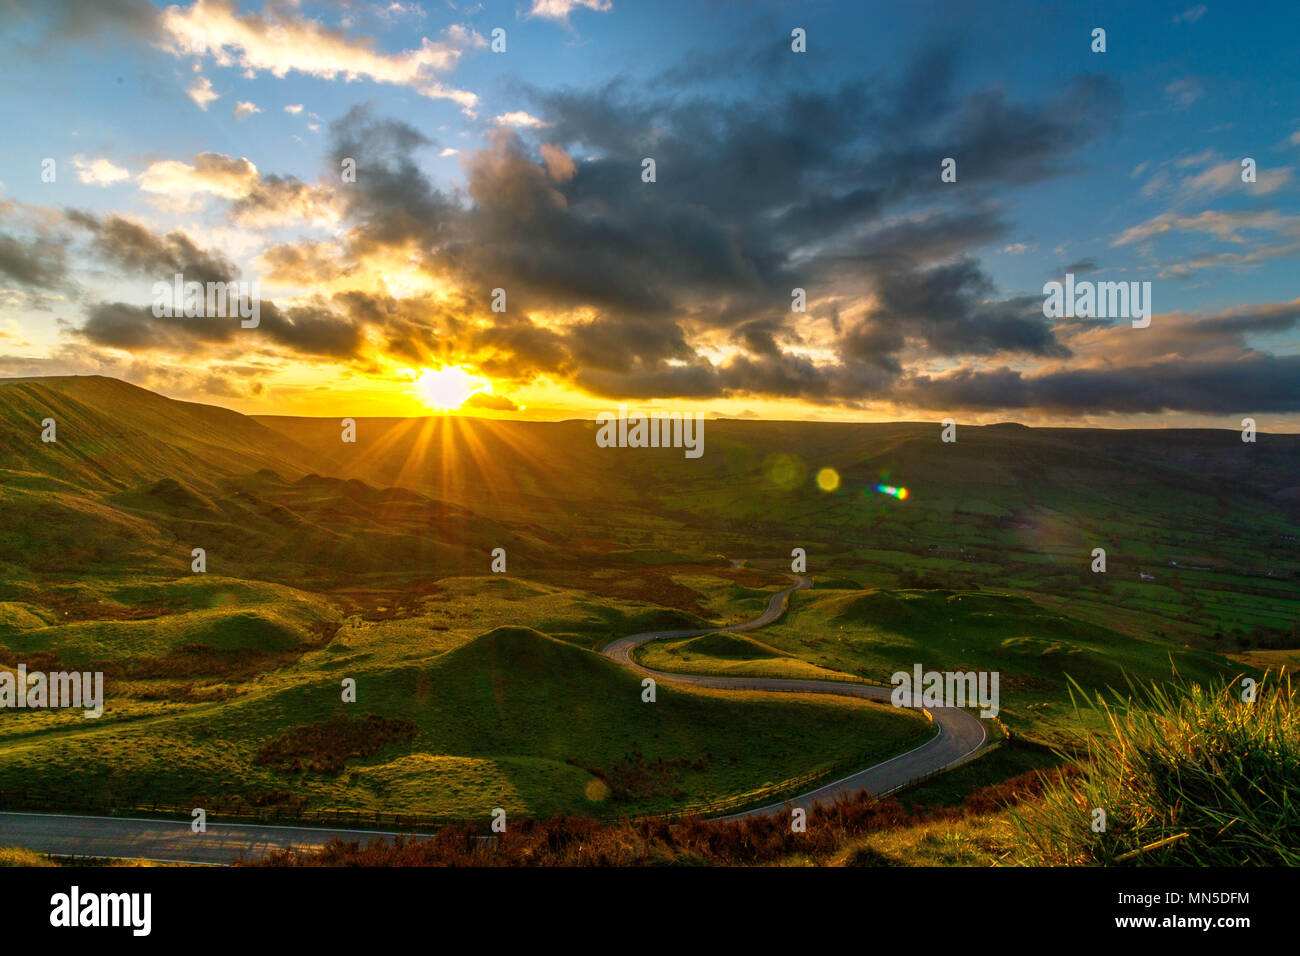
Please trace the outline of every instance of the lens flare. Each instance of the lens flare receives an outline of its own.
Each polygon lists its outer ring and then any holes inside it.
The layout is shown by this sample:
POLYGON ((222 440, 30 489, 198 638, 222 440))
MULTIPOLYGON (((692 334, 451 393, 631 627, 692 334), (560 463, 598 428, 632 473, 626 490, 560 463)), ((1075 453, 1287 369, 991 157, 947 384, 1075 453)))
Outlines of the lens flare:
POLYGON ((880 484, 875 486, 875 490, 881 493, 894 497, 899 500, 906 500, 909 494, 908 488, 880 484))
POLYGON ((820 469, 816 476, 816 482, 819 488, 824 491, 829 492, 835 491, 839 487, 841 480, 838 473, 835 469, 828 467, 820 469))

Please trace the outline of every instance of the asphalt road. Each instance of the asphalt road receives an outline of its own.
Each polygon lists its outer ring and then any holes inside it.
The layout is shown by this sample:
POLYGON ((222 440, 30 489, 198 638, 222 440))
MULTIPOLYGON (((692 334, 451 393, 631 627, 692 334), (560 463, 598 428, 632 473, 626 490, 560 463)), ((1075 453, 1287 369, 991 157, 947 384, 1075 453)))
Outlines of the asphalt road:
MULTIPOLYGON (((786 812, 795 807, 810 809, 815 802, 825 804, 863 791, 878 796, 891 792, 928 773, 949 767, 975 754, 989 739, 984 721, 960 708, 925 707, 938 729, 935 737, 907 752, 790 799, 728 816, 723 819, 786 812)), ((655 640, 696 637, 721 631, 740 632, 756 629, 774 621, 784 612, 788 598, 796 591, 811 587, 810 579, 792 573, 795 585, 772 596, 764 613, 749 621, 728 627, 680 631, 657 631, 627 636, 611 642, 601 652, 609 658, 658 680, 709 688, 787 693, 821 693, 888 701, 893 687, 822 680, 701 676, 657 671, 638 665, 631 656, 636 647, 655 640)))
POLYGON ((189 822, 136 818, 0 812, 0 846, 19 847, 55 855, 143 859, 162 862, 229 864, 242 855, 249 859, 257 859, 276 849, 321 847, 336 837, 364 842, 377 836, 391 837, 398 834, 372 831, 210 823, 203 834, 192 833, 189 822))
MULTIPOLYGON (((0 812, 0 846, 23 847, 37 852, 67 856, 108 857, 205 864, 227 864, 241 856, 253 860, 281 847, 306 849, 322 846, 334 838, 364 841, 398 834, 356 830, 241 824, 210 823, 203 834, 192 833, 189 822, 129 818, 0 812)), ((939 731, 933 738, 912 750, 795 797, 729 817, 779 813, 865 791, 875 795, 885 794, 927 773, 946 768, 974 754, 988 740, 984 722, 964 710, 953 708, 928 708, 939 731)), ((700 636, 720 631, 743 632, 770 624, 781 616, 791 593, 812 586, 808 578, 792 574, 796 584, 772 597, 764 612, 750 621, 726 627, 696 630, 647 632, 618 639, 603 648, 602 654, 625 666, 660 680, 708 688, 786 693, 823 693, 888 701, 891 687, 819 680, 700 676, 650 670, 632 661, 634 648, 654 640, 700 636)))

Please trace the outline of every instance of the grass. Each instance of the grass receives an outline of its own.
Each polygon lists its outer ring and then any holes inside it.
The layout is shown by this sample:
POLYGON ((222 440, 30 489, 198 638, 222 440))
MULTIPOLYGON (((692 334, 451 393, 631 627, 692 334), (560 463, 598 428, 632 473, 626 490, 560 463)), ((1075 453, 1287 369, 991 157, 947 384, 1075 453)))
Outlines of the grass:
POLYGON ((1063 743, 1073 741, 1082 729, 1102 726, 1088 714, 1080 716, 1070 702, 1069 680, 1093 689, 1124 685, 1127 679, 1157 681, 1168 675, 1171 659, 1182 673, 1205 680, 1232 673, 1238 665, 1213 652, 1170 646, 1166 641, 1138 638, 1047 609, 1024 595, 987 591, 875 588, 846 591, 816 589, 799 593, 784 617, 763 630, 744 658, 734 647, 715 654, 694 640, 656 642, 643 648, 640 660, 648 666, 687 672, 782 676, 824 676, 833 671, 888 685, 891 674, 920 662, 928 670, 984 670, 1000 672, 1001 717, 1013 731, 1063 743))
POLYGON ((932 732, 924 719, 892 708, 816 695, 731 694, 661 685, 655 704, 642 703, 640 677, 604 658, 527 628, 499 628, 422 663, 390 663, 377 648, 333 645, 309 652, 292 670, 253 679, 233 700, 184 706, 133 722, 66 724, 61 732, 29 734, 0 747, 0 790, 60 793, 60 782, 75 774, 82 792, 195 806, 237 798, 266 803, 270 794, 295 807, 410 813, 429 817, 479 819, 498 806, 530 817, 581 811, 599 816, 690 811, 726 798, 744 805, 783 795, 793 786, 882 759, 909 748, 932 732), (355 747, 336 753, 320 742, 340 737, 324 732, 345 713, 399 729, 378 749, 355 747), (339 701, 342 678, 357 680, 358 703, 352 712, 339 701), (285 758, 259 763, 259 754, 285 758))
POLYGON ((1005 813, 958 820, 934 820, 872 833, 852 842, 830 861, 828 865, 857 867, 932 866, 983 867, 1004 865, 1015 849, 1014 832, 1005 813))
POLYGON ((1108 725, 1108 733, 1094 738, 1075 775, 1046 790, 1041 802, 1013 813, 1025 862, 1053 865, 1243 866, 1241 865, 1300 865, 1300 713, 1296 708, 1296 691, 1288 678, 1270 678, 1259 685, 1254 702, 1243 702, 1240 683, 1206 685, 1188 681, 1133 693, 1089 696, 1086 701, 1108 725), (1096 807, 1105 811, 1105 828, 1098 833, 1093 825, 1096 807))
POLYGON ((13 867, 38 867, 45 868, 57 865, 44 856, 33 851, 22 848, 10 847, 0 847, 0 868, 13 867))
POLYGON ((659 671, 726 676, 743 676, 860 681, 858 676, 813 664, 752 638, 720 632, 695 638, 656 641, 642 645, 634 651, 634 660, 646 667, 659 671))

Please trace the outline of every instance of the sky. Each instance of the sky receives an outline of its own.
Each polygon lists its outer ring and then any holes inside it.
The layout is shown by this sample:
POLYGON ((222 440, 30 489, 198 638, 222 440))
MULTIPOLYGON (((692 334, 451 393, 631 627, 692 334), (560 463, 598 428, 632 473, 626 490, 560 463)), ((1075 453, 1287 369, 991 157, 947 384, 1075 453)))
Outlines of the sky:
POLYGON ((108 374, 174 397, 268 415, 421 415, 436 411, 510 418, 569 419, 624 405, 734 417, 870 421, 906 419, 1120 427, 1202 426, 1300 432, 1300 76, 1293 67, 1300 23, 1289 3, 776 3, 603 0, 235 2, 0 0, 0 376, 108 374), (1045 283, 1137 283, 1149 298, 1151 319, 1045 314, 1045 283), (238 282, 259 305, 256 328, 231 315, 157 315, 155 286, 178 275, 200 284, 238 282))

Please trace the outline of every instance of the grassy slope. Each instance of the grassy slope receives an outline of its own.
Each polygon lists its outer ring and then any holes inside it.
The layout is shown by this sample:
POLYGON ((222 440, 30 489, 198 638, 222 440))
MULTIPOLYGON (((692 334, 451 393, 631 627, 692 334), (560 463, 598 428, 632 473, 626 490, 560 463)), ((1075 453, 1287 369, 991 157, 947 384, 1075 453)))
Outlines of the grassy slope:
POLYGON ((603 658, 524 628, 500 628, 422 663, 389 663, 378 648, 334 644, 304 656, 291 679, 268 677, 253 680, 245 695, 218 705, 204 704, 137 723, 63 723, 61 732, 21 736, 0 749, 0 788, 58 792, 60 782, 75 775, 84 791, 139 795, 173 803, 290 790, 316 806, 477 817, 500 805, 515 813, 671 811, 750 792, 759 800, 789 779, 869 762, 910 746, 930 731, 922 721, 887 709, 819 698, 779 699, 766 695, 726 695, 661 687, 656 704, 641 703, 639 678, 603 658), (350 760, 342 776, 313 772, 286 773, 255 762, 258 747, 290 727, 323 722, 341 711, 338 689, 343 676, 357 679, 359 700, 353 712, 415 722, 417 737, 412 743, 390 744, 374 756, 350 760), (625 801, 601 800, 591 770, 606 778, 623 774, 644 791, 625 801))
POLYGON ((1001 718, 1014 730, 1052 737, 1079 725, 1068 695, 1067 675, 1086 687, 1125 686, 1125 674, 1137 680, 1157 681, 1169 679, 1171 658, 1181 674, 1199 679, 1232 674, 1236 666, 1217 655, 1133 637, 1047 611, 1025 597, 997 593, 883 589, 843 591, 816 589, 801 593, 782 619, 762 631, 762 640, 721 648, 695 640, 657 642, 644 649, 640 660, 650 666, 699 673, 768 674, 784 668, 791 677, 797 664, 848 673, 886 684, 894 671, 909 671, 918 661, 926 670, 992 670, 1000 672, 1001 718))

